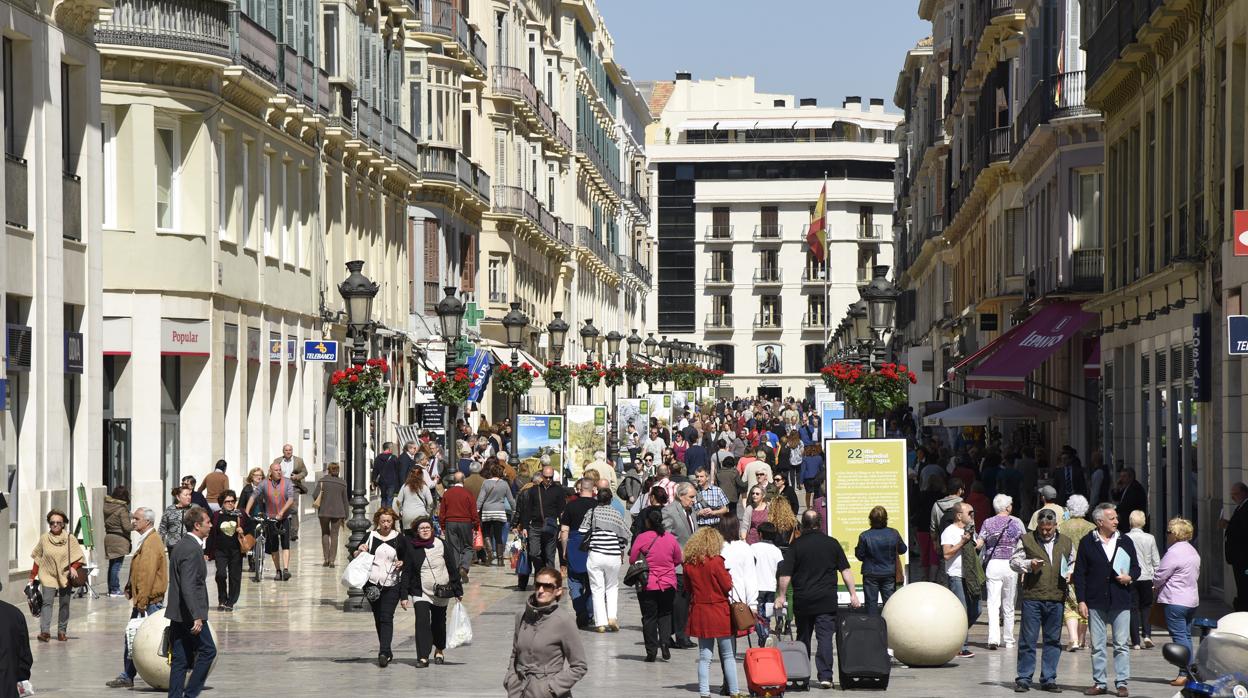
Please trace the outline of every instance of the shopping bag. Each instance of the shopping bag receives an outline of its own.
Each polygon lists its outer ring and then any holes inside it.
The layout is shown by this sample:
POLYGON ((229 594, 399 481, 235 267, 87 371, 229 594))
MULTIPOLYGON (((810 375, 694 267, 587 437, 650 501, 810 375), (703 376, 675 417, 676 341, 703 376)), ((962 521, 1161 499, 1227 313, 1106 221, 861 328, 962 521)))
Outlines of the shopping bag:
POLYGON ((147 618, 145 615, 130 619, 127 624, 125 630, 125 654, 128 658, 133 655, 133 647, 134 639, 139 629, 147 618))
POLYGON ((477 551, 483 550, 485 546, 482 530, 480 526, 474 527, 473 540, 473 549, 477 551))
POLYGON ((24 680, 16 683, 16 687, 19 698, 36 695, 36 692, 32 684, 29 680, 24 680))
POLYGON ((447 621, 447 649, 453 649, 471 644, 473 636, 469 615, 461 602, 454 602, 447 621))
POLYGON ((369 575, 374 559, 374 555, 370 553, 365 552, 359 554, 347 565, 341 577, 341 581, 342 585, 348 588, 362 588, 367 583, 369 575))
POLYGON ((517 575, 526 577, 531 574, 531 565, 526 551, 521 551, 517 560, 515 570, 517 575))

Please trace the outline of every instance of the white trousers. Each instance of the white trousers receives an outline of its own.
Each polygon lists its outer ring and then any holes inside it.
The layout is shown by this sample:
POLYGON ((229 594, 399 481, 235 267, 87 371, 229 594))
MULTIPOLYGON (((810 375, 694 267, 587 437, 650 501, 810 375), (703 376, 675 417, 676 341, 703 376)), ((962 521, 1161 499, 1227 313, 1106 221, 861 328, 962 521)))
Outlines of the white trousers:
POLYGON ((988 607, 988 643, 1000 645, 1004 634, 1004 645, 1011 646, 1015 643, 1014 628, 1014 607, 1017 590, 1018 576, 1009 566, 1008 560, 994 559, 989 561, 985 571, 988 607))
POLYGON ((617 555, 610 555, 590 551, 587 560, 587 573, 589 578, 592 601, 594 622, 597 626, 604 626, 618 618, 618 598, 621 557, 617 555))

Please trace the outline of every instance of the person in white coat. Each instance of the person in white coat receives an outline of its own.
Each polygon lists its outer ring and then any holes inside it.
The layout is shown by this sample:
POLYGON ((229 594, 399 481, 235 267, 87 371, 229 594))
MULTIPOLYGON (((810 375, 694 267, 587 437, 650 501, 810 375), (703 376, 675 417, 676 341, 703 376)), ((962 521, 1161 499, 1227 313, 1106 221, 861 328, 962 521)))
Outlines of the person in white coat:
POLYGON ((721 554, 724 559, 725 566, 733 580, 732 601, 744 602, 751 608, 757 608, 757 576, 755 568, 755 555, 749 544, 740 537, 738 516, 731 511, 721 517, 717 527, 725 541, 721 554))
POLYGON ((1131 615, 1131 640, 1133 649, 1152 648, 1154 644, 1151 638, 1150 608, 1154 600, 1153 578, 1161 561, 1156 540, 1152 534, 1143 530, 1146 523, 1146 514, 1142 511, 1136 510, 1129 513, 1130 531, 1127 535, 1135 545, 1140 569, 1140 577, 1132 582, 1133 592, 1135 597, 1131 615))
POLYGON ((980 536, 985 542, 981 553, 985 570, 988 608, 988 649, 995 650, 1003 641, 1006 649, 1015 645, 1014 627, 1014 601, 1017 593, 1018 575, 1008 564, 1016 545, 1027 531, 1021 519, 1012 515, 1013 501, 1009 495, 997 494, 992 501, 995 514, 981 525, 980 536))

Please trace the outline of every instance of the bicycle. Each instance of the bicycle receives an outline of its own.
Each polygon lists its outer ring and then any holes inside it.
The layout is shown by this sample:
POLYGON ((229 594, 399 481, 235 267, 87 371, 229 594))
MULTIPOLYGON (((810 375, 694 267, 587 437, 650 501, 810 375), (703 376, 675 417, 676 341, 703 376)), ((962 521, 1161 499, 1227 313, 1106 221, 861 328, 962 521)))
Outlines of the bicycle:
POLYGON ((262 515, 252 515, 251 520, 257 524, 255 528, 255 543, 251 552, 254 569, 254 573, 251 577, 254 582, 262 581, 266 557, 266 530, 280 523, 279 519, 272 518, 262 515))

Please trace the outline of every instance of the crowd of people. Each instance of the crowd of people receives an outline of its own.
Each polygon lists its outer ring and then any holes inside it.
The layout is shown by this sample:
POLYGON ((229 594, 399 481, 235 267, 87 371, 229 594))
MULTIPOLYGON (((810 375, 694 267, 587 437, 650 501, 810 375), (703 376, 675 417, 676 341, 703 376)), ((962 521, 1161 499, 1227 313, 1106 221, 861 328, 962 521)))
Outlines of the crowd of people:
MULTIPOLYGON (((631 427, 618 460, 599 452, 585 468, 553 467, 549 458, 515 464, 510 425, 456 426, 452 461, 430 433, 396 448, 384 443, 370 466, 369 481, 379 498, 366 539, 349 556, 367 553, 371 559, 364 591, 376 627, 378 666, 393 662, 395 609, 413 608, 417 668, 445 663, 449 614, 477 567, 510 568, 527 599, 517 615, 505 686, 507 696, 567 695, 589 669, 578 632, 620 633, 621 587, 634 587, 646 662, 671 661, 674 651, 695 649, 699 695, 711 696, 711 669, 718 655, 724 696, 742 693, 736 667, 739 639, 792 633, 815 658, 813 683, 832 688, 839 582, 852 605, 878 614, 901 584, 919 579, 946 585, 966 611, 969 626, 987 609, 987 650, 1016 650, 1016 691, 1056 691, 1060 654, 1090 649, 1093 684, 1085 693, 1127 695, 1131 651, 1153 648, 1151 611, 1158 604, 1171 639, 1190 647, 1200 568, 1190 520, 1166 521, 1164 556, 1148 525, 1146 492, 1128 467, 1112 475, 1097 453, 1086 470, 1072 447, 1062 449, 1055 464, 1037 447, 1008 448, 991 438, 959 435, 948 445, 902 418, 895 423, 910 443, 908 520, 891 520, 884 506, 873 507, 856 541, 839 541, 826 533, 827 501, 820 423, 811 405, 792 400, 741 399, 631 427), (741 623, 733 608, 742 604, 752 612, 753 622, 741 623), (849 545, 862 576, 856 580, 846 550, 849 545), (566 594, 571 611, 555 613, 566 594)), ((165 511, 134 507, 124 487, 109 493, 104 510, 109 596, 129 598, 132 619, 156 612, 169 597, 181 606, 165 612, 179 629, 170 652, 186 695, 195 695, 203 684, 198 657, 216 652, 208 626, 204 560, 214 561, 218 612, 231 612, 239 602, 243 568, 259 531, 279 582, 288 581, 307 469, 288 445, 266 471, 254 467, 236 493, 220 460, 199 486, 193 476, 182 479, 165 511), (122 560, 132 557, 128 582, 121 584, 122 560)), ((72 590, 85 583, 84 554, 63 511, 52 510, 31 558, 47 602, 37 640, 51 641, 52 601, 59 605, 57 640, 66 641, 72 590)), ((349 513, 348 485, 332 462, 309 492, 320 524, 323 567, 340 563, 340 532, 349 513)), ((1243 508, 1248 489, 1239 482, 1222 522, 1228 549, 1248 547, 1243 508)), ((128 656, 110 687, 133 687, 136 670, 128 656)), ((969 633, 957 657, 974 658, 969 633)))

